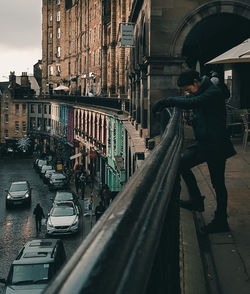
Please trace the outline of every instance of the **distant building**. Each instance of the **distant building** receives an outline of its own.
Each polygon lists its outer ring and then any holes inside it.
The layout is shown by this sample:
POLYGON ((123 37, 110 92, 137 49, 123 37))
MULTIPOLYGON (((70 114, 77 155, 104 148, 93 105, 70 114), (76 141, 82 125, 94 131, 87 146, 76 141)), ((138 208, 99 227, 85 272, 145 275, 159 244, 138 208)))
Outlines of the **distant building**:
POLYGON ((1 101, 1 109, 0 140, 1 144, 5 144, 8 146, 15 147, 18 139, 27 136, 28 116, 28 104, 27 100, 35 95, 35 91, 31 89, 31 84, 26 73, 23 73, 20 79, 20 83, 21 84, 17 83, 17 78, 14 72, 11 72, 9 78, 8 87, 4 89, 2 94, 1 101))
POLYGON ((130 52, 130 48, 124 48, 120 46, 121 33, 120 24, 128 21, 128 17, 131 6, 131 1, 89 1, 61 0, 59 1, 43 1, 42 18, 43 16, 42 41, 42 89, 43 93, 51 93, 53 88, 61 84, 70 87, 72 94, 88 95, 91 90, 94 95, 103 95, 121 97, 126 97, 128 92, 127 61, 130 52))

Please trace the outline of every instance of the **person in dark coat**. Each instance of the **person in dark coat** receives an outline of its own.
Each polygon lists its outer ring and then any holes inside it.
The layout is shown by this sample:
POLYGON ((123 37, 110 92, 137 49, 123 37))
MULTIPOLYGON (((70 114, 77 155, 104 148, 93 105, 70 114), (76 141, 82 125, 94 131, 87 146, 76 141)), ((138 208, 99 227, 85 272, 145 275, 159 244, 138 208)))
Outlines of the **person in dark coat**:
POLYGON ((217 206, 214 218, 205 228, 208 233, 212 233, 229 231, 227 219, 227 200, 228 196, 225 184, 225 169, 226 159, 236 154, 235 150, 230 140, 227 135, 226 128, 226 111, 225 100, 228 99, 227 94, 220 88, 213 84, 207 76, 201 78, 198 72, 190 69, 180 74, 178 84, 186 95, 183 96, 164 98, 158 101, 153 105, 152 110, 153 114, 159 112, 166 107, 178 107, 182 109, 193 109, 193 117, 192 124, 196 140, 196 144, 188 148, 183 155, 180 164, 180 172, 187 186, 190 196, 190 200, 186 201, 180 201, 180 206, 187 209, 201 212, 204 211, 204 198, 201 194, 194 175, 191 169, 196 166, 205 162, 207 163, 213 188, 215 189, 217 206))
POLYGON ((38 203, 35 208, 33 212, 33 213, 35 216, 36 227, 36 231, 39 232, 41 231, 41 222, 42 218, 46 217, 45 216, 42 208, 39 203, 38 203))
POLYGON ((96 221, 98 221, 100 217, 101 217, 105 210, 104 203, 103 205, 103 201, 100 201, 98 205, 96 206, 95 211, 96 221))

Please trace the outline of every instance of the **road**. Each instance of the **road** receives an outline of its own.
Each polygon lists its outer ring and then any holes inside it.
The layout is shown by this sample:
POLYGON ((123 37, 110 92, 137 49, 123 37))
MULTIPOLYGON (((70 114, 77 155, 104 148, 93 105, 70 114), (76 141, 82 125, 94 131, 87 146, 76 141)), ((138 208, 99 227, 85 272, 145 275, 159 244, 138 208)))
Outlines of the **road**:
MULTIPOLYGON (((42 238, 46 237, 45 234, 46 228, 44 227, 39 235, 36 234, 35 223, 33 211, 37 203, 40 203, 44 211, 45 215, 47 215, 52 205, 51 197, 55 197, 55 192, 50 192, 47 185, 43 183, 38 174, 33 170, 31 158, 4 158, 0 160, 0 241, 0 278, 6 278, 11 264, 16 257, 19 251, 26 242, 33 239, 42 238), (30 182, 32 189, 32 203, 30 208, 24 207, 15 207, 8 210, 5 207, 5 190, 8 189, 12 181, 21 181, 26 179, 30 182)), ((84 230, 82 212, 81 215, 81 228, 78 234, 71 236, 64 236, 60 237, 63 241, 65 246, 67 258, 68 260, 70 258, 79 246, 84 237, 84 230)), ((0 286, 0 293, 3 293, 3 288, 1 283, 0 286)))

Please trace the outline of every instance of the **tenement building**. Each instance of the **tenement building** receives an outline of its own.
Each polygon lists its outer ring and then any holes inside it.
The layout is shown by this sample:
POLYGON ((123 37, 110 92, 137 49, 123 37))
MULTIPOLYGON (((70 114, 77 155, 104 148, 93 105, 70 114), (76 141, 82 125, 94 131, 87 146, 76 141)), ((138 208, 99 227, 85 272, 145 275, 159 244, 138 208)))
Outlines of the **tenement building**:
POLYGON ((126 96, 128 87, 125 70, 128 60, 129 49, 121 47, 119 41, 120 23, 127 21, 131 1, 110 1, 64 0, 43 0, 43 24, 42 59, 43 63, 42 84, 43 93, 52 93, 54 87, 61 85, 69 87, 71 94, 87 95, 90 93, 94 95, 105 95, 119 97, 126 96))
POLYGON ((31 85, 28 77, 26 72, 23 72, 21 77, 19 77, 21 84, 17 83, 17 78, 14 72, 11 72, 9 79, 9 84, 8 88, 4 90, 1 99, 1 117, 1 133, 0 131, 1 146, 5 146, 5 148, 9 148, 14 149, 17 145, 18 139, 27 137, 28 127, 28 100, 35 95, 35 91, 31 89, 31 85))

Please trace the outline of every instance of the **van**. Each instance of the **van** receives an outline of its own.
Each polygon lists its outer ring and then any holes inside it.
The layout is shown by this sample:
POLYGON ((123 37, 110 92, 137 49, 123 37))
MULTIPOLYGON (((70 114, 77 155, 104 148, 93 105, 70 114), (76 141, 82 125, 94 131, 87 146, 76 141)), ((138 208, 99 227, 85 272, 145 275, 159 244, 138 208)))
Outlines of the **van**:
POLYGON ((13 262, 10 269, 7 279, 0 279, 0 282, 6 284, 5 294, 16 293, 30 293, 34 294, 41 293, 50 281, 62 266, 66 259, 66 256, 64 246, 62 240, 58 239, 38 239, 27 242, 20 251, 17 257, 13 262))

